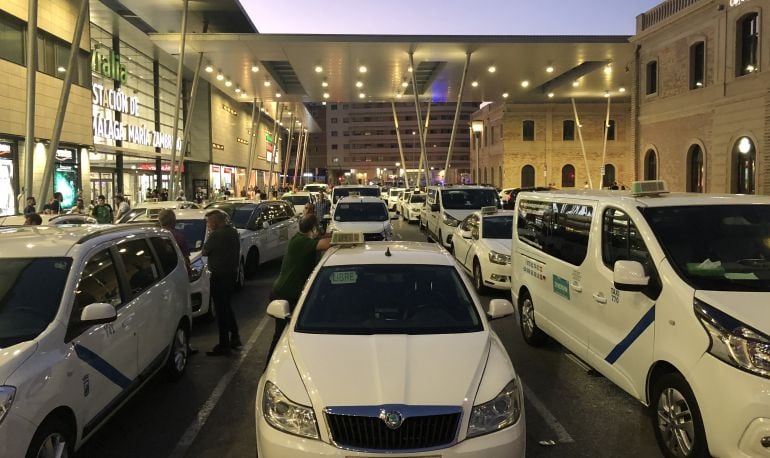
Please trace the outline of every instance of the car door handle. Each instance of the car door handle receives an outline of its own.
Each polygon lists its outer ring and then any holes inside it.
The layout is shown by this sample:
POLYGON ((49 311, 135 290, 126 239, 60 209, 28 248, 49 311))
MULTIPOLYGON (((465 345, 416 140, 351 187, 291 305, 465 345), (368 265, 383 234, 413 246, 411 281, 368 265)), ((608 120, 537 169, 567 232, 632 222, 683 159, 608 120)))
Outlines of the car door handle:
POLYGON ((582 286, 576 283, 571 283, 570 285, 573 290, 577 292, 582 292, 583 288, 582 286))
POLYGON ((607 298, 600 292, 592 294, 595 301, 601 304, 606 304, 607 302, 607 298))

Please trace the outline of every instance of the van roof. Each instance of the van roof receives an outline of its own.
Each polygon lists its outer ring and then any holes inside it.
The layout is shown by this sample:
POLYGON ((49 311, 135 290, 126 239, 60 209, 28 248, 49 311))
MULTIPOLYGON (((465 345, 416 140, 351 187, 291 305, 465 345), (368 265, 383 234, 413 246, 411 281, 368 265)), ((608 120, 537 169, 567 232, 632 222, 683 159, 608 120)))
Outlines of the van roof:
POLYGON ((523 192, 519 194, 519 199, 525 198, 541 200, 555 197, 564 198, 611 201, 639 207, 669 207, 703 205, 757 204, 770 204, 770 196, 762 196, 727 194, 674 193, 668 193, 652 196, 633 196, 630 191, 604 190, 578 190, 570 191, 554 190, 543 192, 523 192))

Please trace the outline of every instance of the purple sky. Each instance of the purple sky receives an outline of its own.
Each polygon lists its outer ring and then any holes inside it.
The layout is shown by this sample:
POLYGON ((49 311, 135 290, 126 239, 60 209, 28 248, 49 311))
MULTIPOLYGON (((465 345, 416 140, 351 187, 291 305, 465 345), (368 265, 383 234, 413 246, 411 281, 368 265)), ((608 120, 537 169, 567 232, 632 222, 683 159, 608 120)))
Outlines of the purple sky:
POLYGON ((260 33, 376 34, 445 35, 633 35, 635 31, 635 17, 662 2, 661 0, 364 0, 293 0, 286 2, 265 2, 261 0, 240 0, 260 33))

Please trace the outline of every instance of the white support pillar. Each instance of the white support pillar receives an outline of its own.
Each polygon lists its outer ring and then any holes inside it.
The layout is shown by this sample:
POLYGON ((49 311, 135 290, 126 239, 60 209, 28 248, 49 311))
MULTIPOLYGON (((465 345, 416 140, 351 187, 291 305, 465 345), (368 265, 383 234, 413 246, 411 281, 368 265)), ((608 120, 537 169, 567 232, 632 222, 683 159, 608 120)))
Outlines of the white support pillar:
POLYGON ((607 96, 607 108, 605 122, 602 158, 600 172, 599 190, 603 187, 604 183, 604 179, 606 171, 605 170, 606 154, 608 138, 608 133, 610 117, 611 98, 607 96))
POLYGON ((76 64, 79 51, 82 34, 88 14, 88 0, 81 0, 81 3, 70 48, 67 66, 61 92, 57 111, 43 175, 38 205, 41 212, 48 199, 48 194, 51 184, 56 152, 58 148, 71 89, 74 76, 77 70, 76 64))
POLYGON ((420 111, 419 102, 419 94, 417 93, 416 80, 415 74, 416 70, 414 63, 413 52, 409 51, 409 55, 410 65, 413 70, 411 73, 413 91, 418 125, 418 132, 421 150, 421 156, 425 166, 425 173, 426 187, 431 185, 428 174, 428 167, 426 154, 425 139, 423 129, 423 124, 420 111))
POLYGON ((250 184, 251 174, 253 168, 254 156, 256 149, 256 145, 258 141, 258 129, 262 113, 262 102, 259 103, 259 107, 258 109, 256 97, 253 102, 251 117, 252 125, 249 137, 249 153, 247 165, 245 189, 248 190, 250 184), (255 123, 255 113, 258 113, 255 123))
MULTIPOLYGON (((194 111, 196 106, 197 92, 200 74, 203 58, 203 53, 200 51, 198 58, 192 84, 189 108, 187 114, 186 121, 183 127, 183 136, 182 145, 178 160, 178 168, 173 161, 170 168, 175 171, 176 176, 181 176, 184 159, 190 139, 192 129, 191 129, 194 111)), ((203 33, 206 33, 207 23, 204 26, 203 33)), ((174 195, 169 198, 175 198, 178 196, 174 195)))
POLYGON ((295 124, 296 123, 294 111, 292 111, 291 119, 290 124, 289 135, 287 144, 286 157, 282 157, 283 167, 283 177, 281 181, 281 186, 285 188, 286 184, 291 154, 295 124))
MULTIPOLYGON (((33 197, 33 184, 35 137, 34 138, 35 122, 36 88, 37 58, 37 40, 38 30, 37 26, 38 6, 38 0, 28 0, 28 18, 26 52, 27 66, 25 127, 26 129, 25 146, 24 184, 25 198, 33 197)), ((38 199, 40 203, 44 205, 43 199, 38 199)), ((21 212, 22 209, 17 209, 21 212)))
MULTIPOLYGON (((270 190, 273 185, 273 176, 275 169, 275 162, 278 155, 278 137, 280 134, 279 123, 283 113, 283 105, 279 104, 279 102, 275 102, 275 113, 273 135, 273 152, 270 161, 268 184, 268 191, 270 199, 273 197, 270 190)), ((276 192, 278 187, 278 180, 275 180, 276 192)))
POLYGON ((452 128, 448 150, 444 170, 445 184, 448 180, 449 172, 457 128, 459 120, 466 79, 471 58, 471 54, 469 51, 466 55, 466 59, 460 85, 456 108, 452 128))
POLYGON ((590 170, 588 164, 586 152, 583 138, 582 133, 582 126, 581 126, 574 98, 571 99, 576 124, 578 131, 579 138, 583 157, 590 189, 593 189, 593 187, 590 170))
MULTIPOLYGON (((174 104, 172 141, 171 166, 169 178, 169 198, 176 199, 177 176, 174 165, 176 161, 178 134, 181 90, 184 68, 184 63, 187 23, 189 0, 182 0, 183 4, 180 45, 178 58, 177 75, 174 104)), ((185 154, 182 150, 181 154, 185 154)))
MULTIPOLYGON (((427 137, 429 129, 430 119, 430 114, 432 106, 432 99, 428 99, 428 107, 423 128, 423 132, 424 140, 426 146, 425 153, 424 163, 426 170, 429 170, 428 158, 427 137)), ((432 179, 432 174, 431 177, 432 179)))
POLYGON ((303 144, 303 142, 307 141, 307 131, 301 128, 299 134, 297 144, 297 148, 295 164, 295 171, 292 182, 292 188, 296 190, 298 183, 298 175, 300 172, 301 155, 303 144))
MULTIPOLYGON (((400 155, 401 163, 406 171, 407 167, 408 169, 405 159, 400 132, 399 124, 396 110, 394 101, 391 101, 392 112, 393 114, 394 123, 396 130, 397 141, 400 155)), ((408 173, 405 172, 405 184, 406 188, 410 188, 408 173)), ((419 171, 418 174, 419 177, 419 171)))
POLYGON ((306 159, 307 155, 307 151, 309 140, 309 132, 305 128, 305 139, 303 147, 302 158, 300 170, 300 184, 304 184, 304 172, 306 159))

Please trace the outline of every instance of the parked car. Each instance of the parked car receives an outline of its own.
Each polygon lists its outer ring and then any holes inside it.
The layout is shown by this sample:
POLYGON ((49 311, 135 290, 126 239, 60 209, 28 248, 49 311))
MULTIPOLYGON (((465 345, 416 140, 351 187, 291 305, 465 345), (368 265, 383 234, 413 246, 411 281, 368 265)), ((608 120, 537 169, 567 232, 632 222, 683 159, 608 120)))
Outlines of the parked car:
POLYGON ((402 215, 405 221, 406 221, 410 224, 413 222, 419 222, 420 218, 420 214, 425 204, 425 194, 415 192, 409 197, 409 201, 403 205, 402 215))
POLYGON ((315 204, 316 201, 315 192, 305 191, 298 191, 296 192, 291 192, 283 194, 282 200, 286 201, 292 204, 294 208, 295 214, 299 217, 303 216, 306 203, 310 203, 315 204))
POLYGON ((255 401, 257 453, 261 458, 337 456, 376 457, 434 457, 515 458, 524 457, 526 434, 522 384, 503 345, 487 321, 513 314, 513 307, 507 299, 493 299, 486 314, 480 301, 450 255, 436 245, 403 241, 370 243, 329 250, 311 276, 293 312, 287 301, 275 300, 267 306, 269 316, 290 320, 259 382, 255 401))
POLYGON ((397 212, 397 206, 400 196, 405 190, 405 188, 394 188, 396 187, 390 189, 388 199, 387 205, 390 212, 397 212))
POLYGON ((340 185, 333 188, 331 192, 331 214, 333 215, 337 202, 342 198, 350 196, 359 197, 363 197, 367 196, 374 197, 379 197, 381 194, 378 186, 371 185, 340 185))
POLYGON ((393 232, 387 208, 384 202, 379 197, 346 197, 339 200, 328 230, 332 232, 362 232, 365 240, 370 241, 392 240, 393 232))
POLYGON ((400 194, 397 203, 397 213, 403 217, 403 211, 404 203, 409 201, 409 199, 414 191, 408 190, 406 190, 400 194))
POLYGON ((3 229, 0 236, 0 278, 9 279, 0 290, 0 422, 0 455, 9 457, 70 456, 158 371, 165 368, 173 378, 181 378, 187 365, 188 345, 192 322, 188 276, 181 254, 168 231, 132 226, 91 226, 71 227, 40 226, 3 229))
MULTIPOLYGON (((66 214, 52 215, 40 214, 43 225, 72 225, 97 224, 96 219, 89 215, 79 214, 66 214)), ((0 226, 20 226, 24 224, 25 220, 25 215, 12 215, 10 216, 0 216, 0 226)))
POLYGON ((544 192, 556 190, 556 188, 548 187, 525 187, 523 188, 514 188, 509 191, 507 195, 507 198, 503 200, 503 208, 511 210, 514 209, 515 205, 516 199, 519 193, 524 192, 544 192))
POLYGON ((430 238, 438 242, 448 249, 451 245, 451 238, 455 229, 464 218, 483 207, 499 206, 499 197, 495 188, 483 186, 447 186, 443 187, 433 186, 428 188, 427 203, 427 221, 425 225, 430 238))
POLYGON ((197 203, 186 201, 147 201, 132 208, 116 222, 119 223, 124 223, 129 222, 137 218, 142 217, 157 218, 158 213, 164 209, 171 209, 175 210, 184 209, 199 209, 200 207, 197 203))

